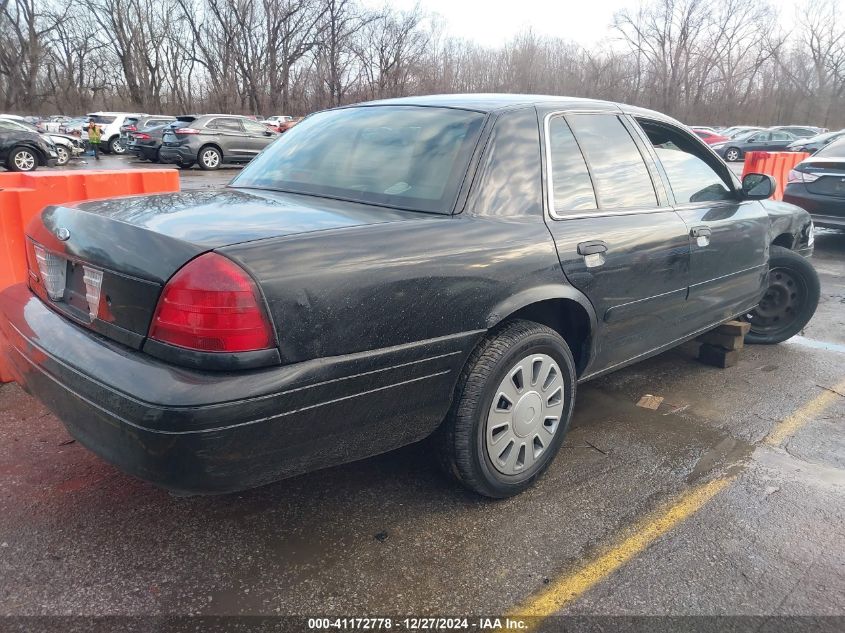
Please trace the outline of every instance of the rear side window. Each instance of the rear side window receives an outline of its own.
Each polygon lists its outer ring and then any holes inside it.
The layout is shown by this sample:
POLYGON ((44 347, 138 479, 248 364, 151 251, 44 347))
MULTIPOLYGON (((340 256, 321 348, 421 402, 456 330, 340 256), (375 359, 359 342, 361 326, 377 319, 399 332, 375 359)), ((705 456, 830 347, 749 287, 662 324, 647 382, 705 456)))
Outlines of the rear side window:
POLYGON ((593 114, 574 114, 566 117, 587 161, 598 198, 598 204, 601 209, 651 207, 657 206, 656 193, 644 160, 631 135, 617 115, 593 114))
POLYGON ((596 200, 587 165, 570 128, 562 116, 556 116, 549 123, 549 153, 551 165, 551 175, 552 209, 557 214, 575 211, 591 210, 597 208, 596 200))
POLYGON ((221 118, 217 118, 208 122, 205 128, 224 131, 237 132, 242 132, 242 128, 239 120, 235 119, 221 118))
POLYGON ((97 115, 93 115, 88 118, 92 119, 96 124, 103 125, 108 125, 112 123, 116 120, 116 116, 97 115))

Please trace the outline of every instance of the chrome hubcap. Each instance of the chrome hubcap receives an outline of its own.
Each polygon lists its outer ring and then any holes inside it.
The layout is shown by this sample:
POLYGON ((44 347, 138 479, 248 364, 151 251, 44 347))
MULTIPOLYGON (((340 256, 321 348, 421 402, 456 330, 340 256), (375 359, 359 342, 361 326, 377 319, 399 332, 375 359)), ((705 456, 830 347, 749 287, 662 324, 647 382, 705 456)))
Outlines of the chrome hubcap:
POLYGON ((125 152, 125 147, 122 141, 117 140, 112 143, 112 151, 117 154, 121 154, 125 152))
POLYGON ((736 150, 732 150, 727 153, 727 156, 728 160, 733 161, 737 159, 738 157, 738 153, 736 150))
POLYGON ((69 159, 69 154, 67 150, 63 147, 57 147, 58 159, 58 163, 62 164, 66 163, 69 159))
POLYGON ((206 166, 213 167, 217 166, 219 162, 219 157, 217 153, 213 150, 207 150, 203 154, 203 162, 206 166))
POLYGON ((17 153, 15 157, 15 164, 17 168, 23 171, 28 171, 34 168, 35 164, 35 159, 34 155, 26 151, 22 151, 17 153))
POLYGON ((515 475, 530 469, 547 449, 559 427, 564 405, 564 385, 560 368, 554 359, 544 354, 532 354, 524 358, 510 369, 499 385, 490 407, 485 431, 486 447, 491 462, 498 471, 507 475, 515 475))

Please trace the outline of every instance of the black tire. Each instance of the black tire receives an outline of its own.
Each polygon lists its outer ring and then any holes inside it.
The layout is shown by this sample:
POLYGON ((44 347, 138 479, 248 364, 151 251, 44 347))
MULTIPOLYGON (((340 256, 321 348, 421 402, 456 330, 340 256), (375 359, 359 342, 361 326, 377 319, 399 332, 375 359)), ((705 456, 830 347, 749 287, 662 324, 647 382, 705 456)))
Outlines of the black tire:
POLYGON ((199 150, 197 157, 197 161, 201 169, 206 170, 215 170, 219 168, 222 163, 223 158, 220 150, 213 146, 204 146, 199 150))
POLYGON ((769 287, 757 308, 745 315, 742 319, 751 323, 751 329, 744 339, 751 344, 776 344, 784 341, 799 333, 806 325, 815 313, 820 295, 820 285, 817 272, 807 259, 789 249, 774 245, 770 247, 769 276, 769 287))
POLYGON ((156 149, 153 155, 149 160, 154 163, 159 163, 161 162, 160 153, 160 148, 159 148, 157 149, 156 149))
POLYGON ((36 170, 40 161, 37 153, 33 149, 26 147, 16 147, 8 154, 6 166, 10 171, 21 172, 28 172, 36 170))
POLYGON ((460 377, 451 409, 435 438, 440 463, 444 470, 463 485, 479 494, 493 498, 504 498, 520 493, 532 485, 544 472, 560 448, 568 428, 575 399, 576 373, 572 354, 563 338, 551 328, 529 321, 515 320, 487 336, 471 354, 460 377), (487 450, 485 438, 488 413, 501 382, 517 360, 536 353, 543 353, 555 360, 562 373, 564 403, 557 429, 548 446, 531 468, 517 475, 505 475, 494 467, 487 450))
POLYGON ((186 162, 184 163, 179 163, 179 168, 182 169, 190 169, 194 164, 194 162, 186 162))
POLYGON ((127 149, 125 144, 121 141, 119 137, 114 137, 109 140, 107 145, 109 154, 110 153, 118 155, 122 155, 126 153, 127 149))
POLYGON ((728 162, 732 162, 740 160, 742 157, 742 153, 740 149, 735 147, 729 147, 725 152, 725 160, 728 162))

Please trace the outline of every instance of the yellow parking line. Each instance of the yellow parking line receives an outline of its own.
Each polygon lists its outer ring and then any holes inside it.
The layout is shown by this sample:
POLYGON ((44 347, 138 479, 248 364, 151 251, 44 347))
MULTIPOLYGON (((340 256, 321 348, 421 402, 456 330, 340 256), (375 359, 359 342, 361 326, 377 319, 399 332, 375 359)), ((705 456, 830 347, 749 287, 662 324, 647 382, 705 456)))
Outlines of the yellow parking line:
POLYGON ((816 416, 827 408, 845 392, 845 379, 830 390, 826 390, 804 405, 788 417, 777 424, 763 441, 767 446, 780 446, 784 440, 793 435, 816 416))
MULTIPOLYGON (((640 522, 631 535, 592 561, 553 582, 540 593, 510 611, 509 617, 522 617, 533 616, 542 618, 552 615, 596 585, 643 551, 658 538, 696 512, 731 482, 734 477, 722 477, 696 487, 684 494, 668 507, 640 522)), ((536 619, 527 623, 530 629, 540 623, 536 619)))
MULTIPOLYGON (((598 557, 556 580, 522 604, 512 608, 506 616, 512 618, 528 617, 524 631, 534 629, 547 617, 559 611, 612 574, 646 549, 657 539, 694 514, 731 483, 735 476, 725 476, 695 487, 681 496, 673 503, 639 522, 621 542, 612 546, 598 557)), ((824 391, 775 426, 763 442, 768 445, 776 446, 792 435, 832 404, 845 390, 845 379, 832 389, 824 391)))

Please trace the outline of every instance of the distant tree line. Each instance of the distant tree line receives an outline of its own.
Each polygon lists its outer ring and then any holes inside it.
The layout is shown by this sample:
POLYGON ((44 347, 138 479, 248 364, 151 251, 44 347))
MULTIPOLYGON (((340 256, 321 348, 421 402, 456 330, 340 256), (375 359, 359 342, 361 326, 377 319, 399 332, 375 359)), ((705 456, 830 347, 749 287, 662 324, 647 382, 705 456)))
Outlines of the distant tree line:
POLYGON ((617 12, 605 42, 593 48, 527 31, 495 48, 444 35, 443 19, 422 10, 367 9, 355 0, 0 0, 0 109, 27 114, 78 113, 99 109, 176 113, 207 111, 264 114, 302 114, 344 103, 406 95, 455 92, 513 92, 559 94, 616 100, 658 109, 689 123, 809 123, 832 128, 845 127, 845 15, 840 0, 802 0, 795 15, 779 15, 763 0, 647 0, 638 9, 617 12))

